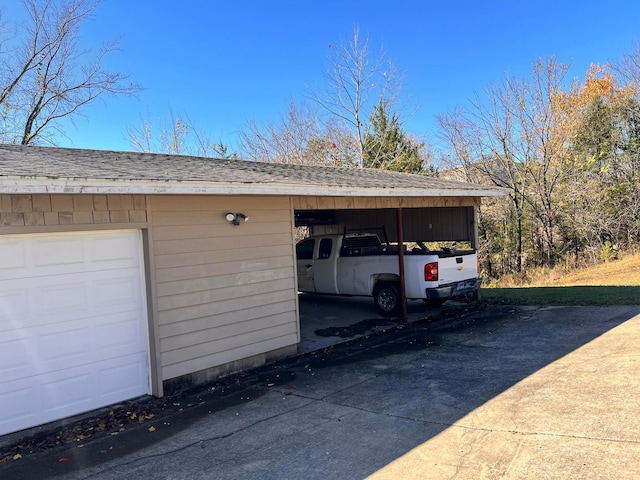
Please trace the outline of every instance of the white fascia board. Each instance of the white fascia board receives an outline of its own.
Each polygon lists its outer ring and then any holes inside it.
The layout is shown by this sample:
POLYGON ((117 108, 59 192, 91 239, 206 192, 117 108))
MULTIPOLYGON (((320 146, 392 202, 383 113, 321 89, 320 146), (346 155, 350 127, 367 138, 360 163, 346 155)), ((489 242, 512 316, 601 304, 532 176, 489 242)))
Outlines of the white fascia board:
POLYGON ((289 195, 312 196, 411 197, 489 197, 506 195, 501 189, 493 188, 445 189, 395 188, 367 188, 314 185, 310 186, 285 184, 232 183, 188 182, 134 180, 116 180, 11 178, 0 178, 0 193, 5 194, 152 194, 175 195, 267 195, 274 196, 289 195))

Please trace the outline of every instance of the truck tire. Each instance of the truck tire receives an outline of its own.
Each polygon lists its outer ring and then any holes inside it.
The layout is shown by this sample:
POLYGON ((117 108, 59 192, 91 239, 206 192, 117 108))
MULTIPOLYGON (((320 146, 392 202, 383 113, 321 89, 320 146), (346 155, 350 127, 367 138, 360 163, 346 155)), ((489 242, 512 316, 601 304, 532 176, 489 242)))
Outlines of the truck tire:
POLYGON ((396 283, 384 282, 379 282, 375 287, 373 291, 373 296, 376 309, 383 317, 395 317, 399 315, 401 307, 401 297, 398 285, 396 283))

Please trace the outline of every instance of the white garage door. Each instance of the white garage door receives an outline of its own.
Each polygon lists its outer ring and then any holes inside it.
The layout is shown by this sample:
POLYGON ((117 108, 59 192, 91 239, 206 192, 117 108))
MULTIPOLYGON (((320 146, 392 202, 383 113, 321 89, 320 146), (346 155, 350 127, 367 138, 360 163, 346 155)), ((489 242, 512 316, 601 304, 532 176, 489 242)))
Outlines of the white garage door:
POLYGON ((0 236, 0 435, 65 417, 149 393, 148 343, 140 231, 128 231, 0 236))

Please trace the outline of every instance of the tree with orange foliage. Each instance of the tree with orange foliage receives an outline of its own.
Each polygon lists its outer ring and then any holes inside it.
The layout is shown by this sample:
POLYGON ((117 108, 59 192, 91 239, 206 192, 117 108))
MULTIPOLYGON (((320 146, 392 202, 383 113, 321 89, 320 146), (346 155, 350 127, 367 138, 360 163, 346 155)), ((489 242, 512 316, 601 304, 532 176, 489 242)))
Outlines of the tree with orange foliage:
POLYGON ((592 65, 587 72, 583 83, 574 83, 570 93, 563 98, 558 107, 570 112, 573 120, 569 128, 572 138, 570 157, 572 172, 570 181, 563 184, 565 236, 577 258, 581 250, 586 250, 595 261, 607 243, 627 247, 640 241, 640 188, 640 105, 634 83, 620 84, 618 79, 604 66, 592 65))
POLYGON ((584 81, 574 81, 568 89, 564 82, 569 67, 552 59, 534 62, 531 76, 521 79, 505 77, 501 83, 493 85, 467 105, 439 118, 443 139, 449 143, 456 171, 465 173, 464 180, 487 181, 508 189, 510 203, 501 210, 508 220, 503 223, 487 216, 485 238, 497 246, 488 249, 495 257, 499 268, 490 271, 525 271, 529 265, 551 266, 572 254, 576 262, 589 255, 593 261, 599 258, 605 244, 627 246, 640 243, 640 105, 634 83, 619 84, 619 79, 605 67, 594 65, 586 73, 584 81))

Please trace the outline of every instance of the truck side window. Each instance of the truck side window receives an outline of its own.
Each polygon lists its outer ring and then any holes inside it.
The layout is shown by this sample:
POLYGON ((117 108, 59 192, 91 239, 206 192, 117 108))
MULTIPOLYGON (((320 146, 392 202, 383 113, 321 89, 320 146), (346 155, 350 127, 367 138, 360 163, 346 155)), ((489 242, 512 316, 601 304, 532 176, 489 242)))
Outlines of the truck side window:
POLYGON ((323 238, 325 239, 321 239, 319 247, 319 259, 326 259, 330 258, 331 254, 333 240, 329 238, 323 238))
POLYGON ((298 260, 305 259, 313 259, 313 256, 315 241, 314 239, 308 239, 310 240, 305 240, 299 243, 296 248, 296 256, 298 260))

